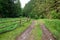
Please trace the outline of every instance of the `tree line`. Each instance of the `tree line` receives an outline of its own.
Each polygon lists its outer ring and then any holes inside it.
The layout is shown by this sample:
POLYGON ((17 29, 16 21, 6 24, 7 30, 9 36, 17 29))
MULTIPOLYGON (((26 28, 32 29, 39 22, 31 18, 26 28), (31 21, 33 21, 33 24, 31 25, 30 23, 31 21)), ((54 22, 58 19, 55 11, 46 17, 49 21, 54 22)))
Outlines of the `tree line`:
POLYGON ((60 0, 31 0, 27 3, 23 9, 21 7, 20 1, 18 0, 0 0, 0 17, 6 17, 4 18, 9 17, 20 17, 20 16, 24 17, 37 18, 35 19, 39 18, 43 18, 54 19, 60 19, 60 0))
POLYGON ((51 18, 57 19, 55 18, 60 19, 60 0, 32 0, 27 4, 26 5, 23 11, 23 16, 27 16, 33 18, 46 18, 53 19, 51 18))
POLYGON ((0 17, 6 18, 7 17, 19 17, 21 12, 21 6, 19 0, 0 0, 0 17))

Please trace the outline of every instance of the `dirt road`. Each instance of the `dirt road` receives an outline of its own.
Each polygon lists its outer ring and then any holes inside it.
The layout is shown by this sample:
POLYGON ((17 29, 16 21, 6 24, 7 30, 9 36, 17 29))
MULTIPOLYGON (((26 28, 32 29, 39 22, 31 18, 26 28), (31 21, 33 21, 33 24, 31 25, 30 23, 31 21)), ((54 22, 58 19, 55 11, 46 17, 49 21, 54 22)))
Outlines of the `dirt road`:
POLYGON ((27 40, 30 35, 32 30, 34 27, 35 22, 34 20, 27 30, 17 37, 16 40, 27 40))
POLYGON ((42 40, 55 40, 55 39, 50 31, 46 28, 44 24, 40 24, 40 25, 42 32, 42 40))
MULTIPOLYGON (((35 25, 36 21, 33 21, 31 25, 21 34, 15 39, 18 40, 34 40, 35 37, 33 37, 35 36, 31 34, 32 31, 35 25)), ((41 39, 44 40, 55 40, 55 39, 52 34, 45 26, 43 23, 40 23, 40 27, 42 31, 42 35, 41 39)))

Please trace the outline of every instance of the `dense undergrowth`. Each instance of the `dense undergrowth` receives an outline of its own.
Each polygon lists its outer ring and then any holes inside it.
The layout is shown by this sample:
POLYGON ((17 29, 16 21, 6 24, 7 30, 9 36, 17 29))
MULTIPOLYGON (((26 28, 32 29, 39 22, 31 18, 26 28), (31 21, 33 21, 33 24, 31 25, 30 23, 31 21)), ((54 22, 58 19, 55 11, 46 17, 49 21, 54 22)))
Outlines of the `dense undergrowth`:
POLYGON ((54 36, 56 40, 60 40, 60 20, 56 19, 51 19, 53 20, 44 20, 45 22, 46 27, 51 31, 54 36))

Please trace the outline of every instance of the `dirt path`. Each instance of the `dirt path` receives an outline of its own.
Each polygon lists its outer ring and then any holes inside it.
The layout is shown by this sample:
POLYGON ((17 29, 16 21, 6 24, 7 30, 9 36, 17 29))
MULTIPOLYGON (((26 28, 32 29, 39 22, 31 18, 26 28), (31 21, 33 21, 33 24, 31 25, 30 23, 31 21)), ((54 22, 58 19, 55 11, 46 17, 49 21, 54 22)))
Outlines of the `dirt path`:
POLYGON ((27 30, 17 37, 16 40, 27 40, 30 35, 32 30, 34 27, 35 22, 34 20, 27 30))
POLYGON ((55 40, 51 32, 47 29, 43 23, 41 23, 40 26, 42 30, 42 40, 55 40))

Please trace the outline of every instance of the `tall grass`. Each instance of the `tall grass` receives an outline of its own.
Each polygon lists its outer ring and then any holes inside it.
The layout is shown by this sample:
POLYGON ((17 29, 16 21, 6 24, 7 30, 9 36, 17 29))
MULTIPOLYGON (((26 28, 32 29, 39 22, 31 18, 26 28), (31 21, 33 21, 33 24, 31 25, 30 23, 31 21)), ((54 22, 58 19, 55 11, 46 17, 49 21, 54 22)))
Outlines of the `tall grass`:
POLYGON ((60 20, 56 19, 54 20, 44 20, 45 22, 46 27, 50 30, 56 39, 56 40, 60 40, 60 20))
MULTIPOLYGON (((21 19, 22 21, 21 21, 22 23, 20 24, 20 22, 17 22, 15 25, 13 22, 12 24, 14 24, 14 25, 8 26, 9 27, 1 28, 5 30, 2 30, 2 32, 4 31, 5 33, 0 34, 0 40, 15 40, 18 35, 20 35, 24 30, 26 30, 29 26, 31 24, 32 21, 31 20, 30 21, 27 21, 27 19, 23 18, 21 19), (10 27, 12 28, 12 31, 10 31, 10 27), (8 32, 5 32, 6 31, 8 30, 8 32), (23 20, 25 20, 23 21, 23 20), (15 29, 13 30, 13 29, 15 29)), ((1 29, 0 29, 0 32, 1 32, 1 29)), ((8 20, 10 20, 8 19, 8 20)), ((20 18, 19 18, 20 19, 20 18)), ((11 24, 11 23, 10 23, 11 24)))

